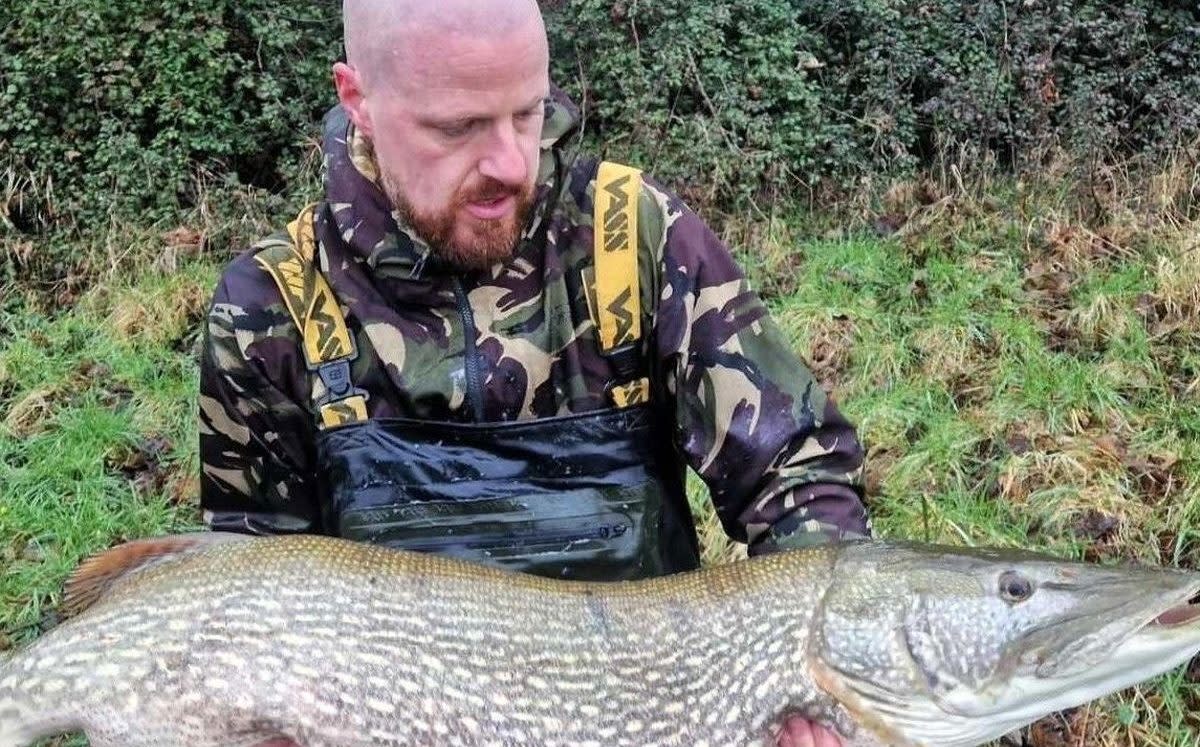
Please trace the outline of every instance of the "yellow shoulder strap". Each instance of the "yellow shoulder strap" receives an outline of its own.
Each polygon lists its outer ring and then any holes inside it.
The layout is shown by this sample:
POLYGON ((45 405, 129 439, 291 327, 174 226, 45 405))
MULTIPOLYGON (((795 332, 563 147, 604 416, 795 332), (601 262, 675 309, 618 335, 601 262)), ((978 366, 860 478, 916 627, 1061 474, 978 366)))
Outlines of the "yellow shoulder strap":
MULTIPOLYGON (((642 335, 638 257, 638 206, 641 184, 641 170, 606 161, 600 164, 595 187, 593 223, 596 307, 598 335, 602 353, 615 361, 635 358, 636 346, 642 335)), ((641 378, 633 381, 617 382, 609 388, 614 402, 619 408, 647 401, 649 392, 649 379, 641 378)))
POLYGON ((350 377, 350 363, 357 355, 356 346, 337 301, 323 274, 315 267, 316 243, 313 225, 314 205, 308 205, 287 228, 292 242, 270 246, 255 254, 255 259, 273 279, 279 288, 289 312, 301 333, 303 351, 308 369, 317 373, 322 386, 314 388, 314 399, 321 415, 323 427, 327 428, 367 419, 366 393, 353 387, 350 377))

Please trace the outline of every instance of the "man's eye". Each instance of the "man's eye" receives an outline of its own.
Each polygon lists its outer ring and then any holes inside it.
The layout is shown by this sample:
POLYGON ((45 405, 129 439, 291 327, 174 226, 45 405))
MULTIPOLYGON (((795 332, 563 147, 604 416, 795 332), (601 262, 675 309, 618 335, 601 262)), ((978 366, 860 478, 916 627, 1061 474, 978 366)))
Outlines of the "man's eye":
POLYGON ((516 115, 517 124, 522 127, 532 126, 537 122, 537 118, 543 113, 541 109, 531 111, 521 112, 516 115))
POLYGON ((472 128, 472 123, 463 123, 459 124, 444 125, 437 128, 441 134, 447 137, 454 138, 461 137, 469 133, 472 128))

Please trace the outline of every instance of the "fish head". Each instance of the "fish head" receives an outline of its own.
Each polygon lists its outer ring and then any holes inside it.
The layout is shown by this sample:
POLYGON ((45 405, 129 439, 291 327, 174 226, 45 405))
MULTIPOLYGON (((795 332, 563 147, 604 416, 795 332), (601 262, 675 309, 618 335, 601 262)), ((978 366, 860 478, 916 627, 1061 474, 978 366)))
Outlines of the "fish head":
POLYGON ((867 543, 847 545, 817 616, 809 654, 815 678, 864 725, 891 744, 963 747, 985 743, 1053 712, 1076 706, 1154 677, 1190 659, 1200 648, 1200 606, 1189 603, 1200 591, 1200 574, 1169 569, 1092 564, 1019 551, 867 543))

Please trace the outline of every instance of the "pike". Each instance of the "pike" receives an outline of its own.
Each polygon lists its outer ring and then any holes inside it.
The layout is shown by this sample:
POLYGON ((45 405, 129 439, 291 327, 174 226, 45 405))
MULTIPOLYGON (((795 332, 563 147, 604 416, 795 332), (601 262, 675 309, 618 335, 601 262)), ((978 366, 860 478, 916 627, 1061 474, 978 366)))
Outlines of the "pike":
POLYGON ((790 551, 645 581, 603 583, 551 580, 433 556, 314 536, 261 537, 202 533, 132 541, 85 562, 67 584, 63 607, 74 615, 0 664, 0 747, 22 747, 41 737, 82 730, 95 747, 249 747, 288 740, 304 747, 431 745, 756 745, 768 743, 785 714, 802 714, 837 729, 848 747, 966 747, 985 743, 1052 712, 1082 704, 1169 671, 1200 650, 1200 574, 1173 569, 1093 564, 1025 552, 865 541, 790 551))

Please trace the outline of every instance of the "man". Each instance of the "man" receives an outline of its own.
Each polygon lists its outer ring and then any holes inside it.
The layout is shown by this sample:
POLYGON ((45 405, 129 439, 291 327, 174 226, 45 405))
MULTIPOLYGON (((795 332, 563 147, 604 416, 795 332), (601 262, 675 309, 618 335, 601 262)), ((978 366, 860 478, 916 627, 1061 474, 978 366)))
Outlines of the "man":
MULTIPOLYGON (((862 450, 852 429, 797 359, 720 241, 676 196, 634 170, 575 155, 578 111, 549 81, 546 31, 534 0, 346 0, 347 63, 333 67, 339 103, 325 119, 325 199, 229 265, 220 281, 208 319, 200 397, 202 505, 211 528, 260 533, 317 532, 468 559, 546 576, 586 579, 639 578, 696 568, 700 555, 683 487, 687 466, 705 479, 725 530, 756 553, 870 533, 862 499, 862 450)), ((786 745, 835 745, 836 736, 794 718, 779 739, 786 745)))

